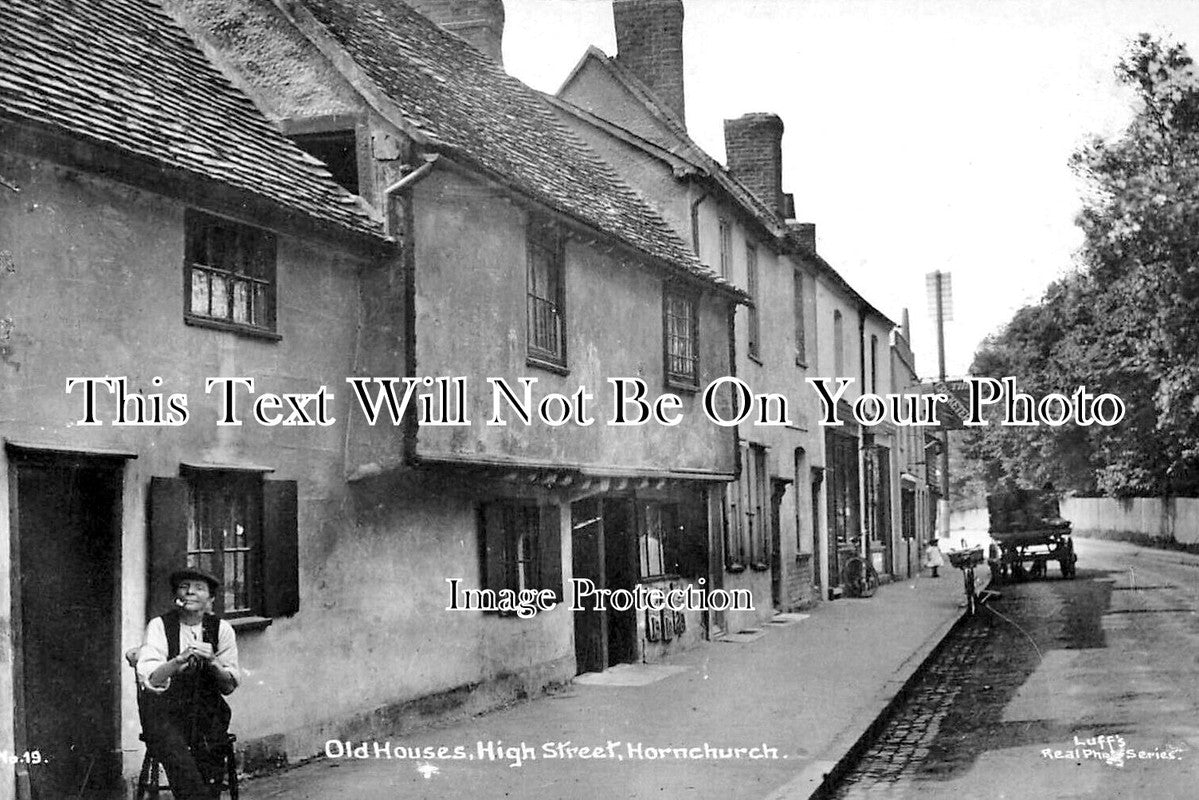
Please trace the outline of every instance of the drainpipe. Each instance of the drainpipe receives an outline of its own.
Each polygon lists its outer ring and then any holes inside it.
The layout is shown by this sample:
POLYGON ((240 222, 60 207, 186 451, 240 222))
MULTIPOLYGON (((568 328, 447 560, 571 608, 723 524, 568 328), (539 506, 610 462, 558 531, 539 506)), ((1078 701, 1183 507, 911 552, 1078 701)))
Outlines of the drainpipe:
POLYGON ((690 206, 690 216, 694 253, 698 259, 700 256, 700 252, 699 207, 702 202, 709 197, 709 192, 705 189, 697 199, 692 202, 690 206))
POLYGON ((426 154, 424 158, 426 162, 384 189, 385 208, 388 235, 394 237, 393 215, 391 213, 391 199, 394 194, 418 182, 431 172, 440 157, 436 154, 426 154))
MULTIPOLYGON (((413 230, 415 223, 412 203, 404 203, 402 207, 403 219, 397 220, 398 215, 393 206, 393 198, 400 192, 412 187, 430 173, 440 158, 438 154, 424 154, 424 163, 386 188, 384 192, 388 234, 394 237, 396 227, 407 235, 402 243, 401 267, 403 284, 403 298, 405 322, 404 347, 406 368, 405 377, 416 376, 416 356, 415 247, 413 230)), ((409 464, 415 464, 418 428, 415 414, 406 418, 402 434, 403 446, 402 460, 409 464)))
MULTIPOLYGON (((859 521, 862 540, 860 550, 863 559, 869 562, 870 558, 869 544, 870 536, 865 522, 868 516, 867 502, 868 494, 866 485, 868 452, 866 426, 859 424, 859 521)), ((866 347, 865 328, 866 314, 864 308, 859 307, 859 365, 860 369, 859 380, 859 397, 866 392, 866 347)))

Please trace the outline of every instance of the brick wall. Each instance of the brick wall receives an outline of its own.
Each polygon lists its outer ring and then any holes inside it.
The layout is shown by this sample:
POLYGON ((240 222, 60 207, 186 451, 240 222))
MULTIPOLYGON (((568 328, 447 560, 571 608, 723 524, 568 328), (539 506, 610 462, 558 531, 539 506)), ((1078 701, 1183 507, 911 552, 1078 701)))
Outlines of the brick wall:
POLYGON ((403 0, 409 5, 444 28, 467 40, 475 47, 502 64, 502 40, 505 18, 503 0, 403 0))
POLYGON ((617 61, 635 74, 685 123, 685 115, 682 38, 684 13, 682 0, 614 0, 613 7, 618 52, 617 61))
POLYGON ((736 119, 724 121, 727 166, 735 177, 769 207, 784 216, 788 216, 786 199, 782 192, 782 162, 781 141, 784 128, 782 120, 776 114, 764 113, 751 113, 736 119))

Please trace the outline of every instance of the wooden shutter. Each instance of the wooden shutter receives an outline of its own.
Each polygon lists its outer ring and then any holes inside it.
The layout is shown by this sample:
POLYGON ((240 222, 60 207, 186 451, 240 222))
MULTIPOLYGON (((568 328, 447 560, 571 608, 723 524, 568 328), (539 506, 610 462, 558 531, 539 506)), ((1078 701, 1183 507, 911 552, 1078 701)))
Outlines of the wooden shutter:
POLYGON ((270 617, 291 616, 299 611, 298 562, 298 497, 297 482, 277 480, 263 482, 263 526, 262 547, 259 556, 262 579, 262 615, 270 617))
POLYGON ((482 588, 498 590, 508 587, 505 559, 505 533, 503 525, 503 506, 499 503, 488 503, 483 505, 481 516, 482 520, 480 540, 480 548, 482 555, 482 588))
POLYGON ((539 545, 541 586, 538 588, 554 590, 556 602, 561 602, 563 598, 561 532, 560 517, 560 507, 555 504, 541 507, 540 516, 539 545))
POLYGON ((164 613, 172 607, 175 588, 170 585, 169 576, 173 571, 184 568, 187 564, 187 544, 188 519, 190 514, 188 484, 186 479, 175 477, 152 477, 150 485, 150 532, 147 618, 164 613))

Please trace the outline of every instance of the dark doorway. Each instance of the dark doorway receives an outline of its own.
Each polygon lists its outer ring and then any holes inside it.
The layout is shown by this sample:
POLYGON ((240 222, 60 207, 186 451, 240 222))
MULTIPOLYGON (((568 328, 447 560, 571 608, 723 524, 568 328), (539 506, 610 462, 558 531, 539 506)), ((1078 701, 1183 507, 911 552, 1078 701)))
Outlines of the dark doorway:
POLYGON ((823 563, 822 551, 827 545, 827 537, 822 535, 823 528, 820 515, 820 492, 823 484, 825 471, 823 467, 812 467, 810 473, 810 484, 811 520, 813 535, 813 585, 823 594, 823 583, 821 579, 821 567, 823 563))
POLYGON ((780 508, 789 480, 775 477, 771 479, 770 517, 771 565, 771 586, 773 607, 778 611, 782 606, 782 580, 781 519, 780 508))
POLYGON ((14 454, 10 476, 14 571, 19 583, 13 593, 16 753, 37 750, 41 764, 18 765, 18 782, 28 782, 35 800, 68 797, 119 797, 122 791, 119 737, 119 556, 121 460, 14 454))
MULTIPOLYGON (((574 578, 591 580, 597 588, 605 588, 604 563, 604 527, 601 513, 602 501, 593 499, 577 502, 572 505, 572 570, 574 578)), ((581 599, 581 607, 574 610, 574 633, 577 673, 602 671, 606 667, 607 635, 606 619, 603 613, 597 610, 594 596, 581 599)))
POLYGON ((877 468, 876 472, 878 485, 876 517, 877 521, 876 530, 884 552, 882 573, 892 574, 894 570, 892 508, 891 477, 891 465, 890 448, 880 445, 876 450, 877 468))
MULTIPOLYGON (((598 589, 633 589, 639 574, 636 525, 632 498, 617 498, 579 500, 572 505, 572 566, 574 578, 591 580, 598 589)), ((639 658, 636 614, 633 609, 614 610, 609 602, 606 610, 598 609, 595 598, 585 598, 574 612, 576 667, 578 673, 601 671, 614 664, 634 662, 639 658)))
MULTIPOLYGON (((633 502, 631 498, 618 498, 603 501, 604 555, 608 588, 633 590, 639 576, 636 521, 633 514, 633 502)), ((610 608, 607 612, 607 625, 608 643, 607 666, 638 661, 639 656, 636 612, 632 609, 621 611, 610 608)))

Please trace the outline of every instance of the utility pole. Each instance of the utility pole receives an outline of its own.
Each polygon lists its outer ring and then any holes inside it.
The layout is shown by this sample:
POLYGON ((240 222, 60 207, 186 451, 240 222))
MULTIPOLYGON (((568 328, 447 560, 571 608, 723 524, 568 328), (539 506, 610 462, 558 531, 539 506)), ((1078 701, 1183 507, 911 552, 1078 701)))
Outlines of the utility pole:
MULTIPOLYGON (((930 305, 935 309, 938 355, 938 373, 940 382, 944 383, 946 378, 944 331, 944 322, 952 319, 951 277, 948 273, 937 270, 926 275, 926 286, 930 294, 930 305)), ((949 443, 948 430, 943 427, 941 432, 940 473, 940 483, 941 499, 938 517, 939 538, 949 538, 949 443)))

